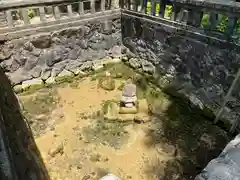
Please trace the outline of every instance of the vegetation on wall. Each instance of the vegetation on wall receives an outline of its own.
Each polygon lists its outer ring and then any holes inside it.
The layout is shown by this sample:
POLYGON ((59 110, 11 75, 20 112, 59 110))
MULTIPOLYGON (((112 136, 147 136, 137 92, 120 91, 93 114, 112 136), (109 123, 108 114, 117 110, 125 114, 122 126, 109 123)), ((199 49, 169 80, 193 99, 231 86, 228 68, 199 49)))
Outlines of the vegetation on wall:
MULTIPOLYGON (((228 22, 228 17, 223 15, 220 15, 219 13, 215 29, 213 29, 219 32, 225 33, 227 28, 228 22)), ((211 15, 208 13, 204 13, 202 19, 201 24, 201 28, 206 29, 208 29, 210 25, 209 16, 211 15)), ((172 5, 166 5, 165 11, 164 18, 169 19, 171 18, 172 12, 172 5)), ((240 20, 237 20, 237 23, 233 33, 233 36, 240 36, 240 20)), ((146 12, 149 16, 151 14, 151 10, 152 6, 151 2, 147 2, 147 5, 146 12)), ((159 16, 158 13, 160 9, 160 5, 158 2, 156 5, 156 16, 159 16)))

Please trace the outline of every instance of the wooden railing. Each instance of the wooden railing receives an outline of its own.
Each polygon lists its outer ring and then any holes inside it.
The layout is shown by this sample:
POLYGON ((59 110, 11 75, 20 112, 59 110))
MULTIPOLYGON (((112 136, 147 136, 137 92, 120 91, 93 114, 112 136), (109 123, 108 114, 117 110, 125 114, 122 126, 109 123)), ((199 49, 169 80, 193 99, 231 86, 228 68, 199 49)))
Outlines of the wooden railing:
POLYGON ((141 17, 149 17, 166 24, 173 24, 176 26, 181 26, 181 28, 192 29, 194 32, 211 36, 226 40, 238 42, 240 35, 240 2, 231 1, 215 0, 155 0, 150 1, 148 0, 122 0, 121 7, 124 12, 128 12, 141 17))
POLYGON ((18 36, 23 36, 28 35, 34 33, 34 29, 38 32, 51 31, 51 27, 56 26, 54 30, 58 30, 60 23, 64 27, 72 26, 73 22, 78 22, 77 24, 79 25, 79 21, 87 21, 88 18, 93 19, 95 18, 99 20, 104 21, 104 17, 106 16, 105 20, 113 18, 117 15, 120 16, 120 12, 117 0, 88 0, 84 1, 78 0, 73 1, 71 0, 44 0, 32 1, 28 0, 26 1, 21 1, 13 3, 0 3, 0 40, 4 40, 9 39, 16 37, 16 32, 18 36), (42 29, 45 28, 45 30, 42 29))

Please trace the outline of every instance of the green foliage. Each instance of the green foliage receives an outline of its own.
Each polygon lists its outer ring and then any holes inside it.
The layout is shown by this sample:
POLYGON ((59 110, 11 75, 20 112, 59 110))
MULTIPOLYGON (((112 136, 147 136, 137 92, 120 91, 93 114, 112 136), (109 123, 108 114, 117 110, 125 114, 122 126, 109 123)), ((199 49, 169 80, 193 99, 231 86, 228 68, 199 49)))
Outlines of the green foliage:
POLYGON ((35 13, 34 9, 30 8, 28 8, 28 16, 31 20, 35 15, 35 13))
POLYGON ((204 13, 202 18, 201 27, 206 29, 207 28, 209 27, 209 14, 204 13))
MULTIPOLYGON (((168 19, 171 17, 172 11, 172 5, 166 5, 166 7, 164 17, 168 19)), ((151 2, 147 2, 147 6, 146 11, 148 12, 146 12, 149 16, 151 14, 151 10, 152 6, 151 2)), ((158 16, 160 8, 160 4, 158 2, 156 5, 156 9, 155 10, 156 16, 158 16)))
POLYGON ((225 32, 227 25, 228 21, 228 17, 224 16, 220 16, 219 18, 221 18, 221 19, 217 26, 216 25, 216 30, 220 31, 221 32, 225 32))
MULTIPOLYGON (((227 26, 228 22, 228 18, 227 16, 219 15, 219 19, 217 23, 215 28, 213 29, 219 32, 225 33, 226 31, 227 26)), ((210 16, 209 13, 204 13, 202 19, 201 24, 201 28, 205 29, 209 29, 210 25, 211 25, 209 19, 210 16)), ((171 19, 170 18, 172 14, 172 5, 166 5, 165 14, 164 13, 164 18, 169 19, 171 19)), ((234 35, 237 36, 239 36, 240 34, 240 20, 238 20, 237 23, 236 27, 234 31, 234 35)), ((149 0, 147 3, 146 12, 146 14, 150 15, 151 13, 152 4, 149 0)), ((161 6, 158 2, 156 5, 155 13, 156 11, 156 15, 157 17, 160 9, 160 7, 161 6)))

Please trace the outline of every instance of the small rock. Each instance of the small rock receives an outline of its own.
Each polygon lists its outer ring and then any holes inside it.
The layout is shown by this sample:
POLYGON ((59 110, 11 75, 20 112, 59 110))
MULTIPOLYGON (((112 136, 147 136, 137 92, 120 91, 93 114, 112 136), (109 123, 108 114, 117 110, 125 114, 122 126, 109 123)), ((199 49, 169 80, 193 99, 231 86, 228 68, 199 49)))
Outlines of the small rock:
POLYGON ((172 76, 176 75, 177 72, 175 67, 173 65, 169 65, 168 69, 167 70, 167 74, 174 75, 172 76))
POLYGON ((64 69, 58 76, 59 77, 71 77, 75 75, 71 72, 64 69))
POLYGON ((38 78, 34 79, 33 79, 25 81, 22 82, 22 88, 25 89, 31 86, 36 85, 42 85, 43 83, 42 79, 38 78))
POLYGON ((22 92, 23 88, 22 90, 22 85, 15 85, 14 88, 13 88, 16 93, 18 93, 22 92))
POLYGON ((36 78, 40 77, 42 70, 43 69, 39 66, 36 66, 36 67, 32 69, 30 74, 35 78, 36 78))
POLYGON ((50 129, 50 131, 54 131, 55 129, 55 127, 51 126, 50 129))
POLYGON ((153 64, 147 61, 143 61, 142 64, 142 68, 144 72, 152 74, 155 72, 155 68, 153 64))
POLYGON ((78 170, 82 169, 82 165, 80 164, 79 163, 76 167, 78 168, 76 169, 80 169, 78 170))
POLYGON ((31 52, 31 54, 37 57, 41 54, 41 50, 39 49, 34 48, 31 52))
POLYGON ((52 84, 56 83, 55 78, 56 77, 50 77, 45 81, 47 85, 48 84, 52 84))
POLYGON ((112 174, 107 174, 107 175, 101 178, 100 180, 120 180, 120 178, 112 174))
POLYGON ((104 162, 108 162, 109 160, 108 156, 107 158, 106 156, 103 160, 104 162))
POLYGON ((147 115, 139 113, 140 114, 134 117, 134 122, 139 123, 145 123, 151 121, 151 117, 147 115))
POLYGON ((53 37, 52 40, 52 42, 57 44, 62 42, 61 41, 58 37, 53 37))
POLYGON ((26 42, 23 46, 24 49, 28 51, 32 51, 34 47, 32 43, 30 42, 26 42))
POLYGON ((46 119, 46 115, 42 114, 38 115, 34 118, 37 120, 45 120, 46 119))
POLYGON ((112 63, 120 63, 121 62, 121 58, 113 58, 111 62, 112 63))
POLYGON ((41 78, 42 80, 46 81, 51 75, 51 70, 47 70, 43 72, 42 71, 41 78))
POLYGON ((112 56, 113 57, 121 57, 121 47, 119 46, 114 46, 110 51, 110 53, 112 56))
POLYGON ((64 152, 64 149, 63 144, 61 144, 57 145, 54 149, 51 149, 48 153, 51 157, 55 157, 57 154, 61 154, 61 156, 64 152))
POLYGON ((127 62, 128 61, 128 57, 126 56, 122 56, 121 60, 124 62, 127 62))
POLYGON ((141 67, 140 61, 136 58, 131 58, 129 61, 130 66, 134 68, 136 68, 136 69, 141 67))
POLYGON ((83 180, 87 180, 91 178, 91 176, 90 175, 86 175, 81 179, 83 180))

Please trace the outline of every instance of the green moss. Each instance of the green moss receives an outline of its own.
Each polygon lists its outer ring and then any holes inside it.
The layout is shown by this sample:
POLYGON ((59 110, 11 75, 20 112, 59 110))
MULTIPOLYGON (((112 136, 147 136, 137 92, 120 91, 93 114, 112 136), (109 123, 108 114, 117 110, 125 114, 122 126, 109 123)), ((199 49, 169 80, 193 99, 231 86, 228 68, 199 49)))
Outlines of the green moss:
POLYGON ((45 87, 45 84, 43 83, 41 84, 35 85, 31 85, 31 86, 25 89, 22 89, 24 90, 20 93, 23 95, 25 95, 32 94, 41 89, 45 87))
POLYGON ((128 132, 124 130, 126 125, 125 123, 117 122, 118 121, 110 122, 109 122, 101 120, 96 120, 94 123, 89 126, 83 128, 83 132, 85 139, 91 143, 95 143, 99 144, 100 143, 108 145, 115 148, 120 148, 125 142, 126 144, 128 137, 129 139, 129 134, 128 132))
POLYGON ((123 63, 119 63, 117 64, 116 64, 113 66, 107 69, 110 73, 112 77, 117 78, 127 79, 130 78, 134 78, 137 74, 133 69, 123 63))
POLYGON ((65 83, 69 83, 73 82, 73 76, 63 76, 59 77, 56 77, 55 80, 57 84, 65 83))
POLYGON ((41 92, 34 96, 31 96, 26 98, 22 98, 24 110, 25 111, 29 114, 32 115, 36 115, 47 114, 51 112, 56 106, 57 99, 56 92, 48 89, 47 89, 43 91, 45 92, 41 92))
POLYGON ((108 110, 108 107, 112 105, 114 103, 119 103, 115 100, 106 100, 108 101, 104 101, 102 104, 102 110, 103 114, 106 114, 108 110))
POLYGON ((124 87, 125 83, 123 82, 122 82, 117 89, 120 91, 122 91, 124 87))

